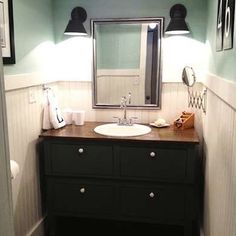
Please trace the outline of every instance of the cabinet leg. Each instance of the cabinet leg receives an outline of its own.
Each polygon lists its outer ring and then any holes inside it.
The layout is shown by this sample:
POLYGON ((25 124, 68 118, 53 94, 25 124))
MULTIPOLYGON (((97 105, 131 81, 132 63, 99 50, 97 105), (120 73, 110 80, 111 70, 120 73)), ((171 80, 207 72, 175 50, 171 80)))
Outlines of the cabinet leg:
POLYGON ((48 219, 48 236, 56 236, 56 220, 55 216, 50 216, 49 214, 48 219))
POLYGON ((184 236, 192 236, 192 222, 186 222, 184 226, 184 236))

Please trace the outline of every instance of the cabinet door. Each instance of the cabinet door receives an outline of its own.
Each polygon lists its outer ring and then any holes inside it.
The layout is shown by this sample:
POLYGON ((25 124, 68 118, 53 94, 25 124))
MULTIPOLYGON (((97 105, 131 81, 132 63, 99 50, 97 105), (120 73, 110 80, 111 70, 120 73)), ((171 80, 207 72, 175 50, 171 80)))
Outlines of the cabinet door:
POLYGON ((53 173, 68 175, 96 175, 103 176, 112 175, 113 171, 113 159, 112 146, 106 145, 99 145, 88 143, 79 143, 73 144, 52 143, 50 146, 50 151, 51 155, 49 157, 51 160, 50 166, 51 164, 50 171, 53 173))
POLYGON ((185 215, 185 203, 186 195, 184 187, 156 186, 149 187, 143 186, 128 186, 121 188, 122 210, 122 215, 125 216, 131 217, 148 219, 156 221, 160 221, 183 220, 185 215))
POLYGON ((162 180, 181 181, 185 179, 186 175, 188 153, 186 149, 168 149, 145 147, 120 147, 120 172, 121 176, 126 177, 133 177, 141 179, 162 180))
POLYGON ((57 180, 51 180, 48 186, 50 192, 51 206, 51 211, 57 214, 85 215, 89 215, 98 216, 102 214, 108 215, 112 213, 113 202, 114 196, 114 187, 108 184, 96 183, 87 181, 83 181, 57 180))

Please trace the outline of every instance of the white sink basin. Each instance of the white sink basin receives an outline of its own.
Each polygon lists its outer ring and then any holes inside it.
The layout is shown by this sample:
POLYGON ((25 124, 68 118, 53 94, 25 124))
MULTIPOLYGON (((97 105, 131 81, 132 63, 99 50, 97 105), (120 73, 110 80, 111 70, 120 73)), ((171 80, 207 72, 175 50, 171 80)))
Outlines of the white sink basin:
POLYGON ((111 124, 106 124, 97 126, 94 130, 97 133, 102 135, 111 136, 122 137, 137 136, 146 134, 150 132, 151 130, 151 128, 147 126, 138 124, 135 124, 131 126, 119 125, 113 123, 111 124))

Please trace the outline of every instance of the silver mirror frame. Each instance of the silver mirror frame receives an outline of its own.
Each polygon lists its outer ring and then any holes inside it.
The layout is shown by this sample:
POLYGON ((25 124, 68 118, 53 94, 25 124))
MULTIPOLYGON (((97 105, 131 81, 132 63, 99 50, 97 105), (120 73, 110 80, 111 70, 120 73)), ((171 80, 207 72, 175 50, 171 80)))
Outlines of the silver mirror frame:
POLYGON ((120 104, 101 104, 97 103, 97 84, 96 80, 97 74, 96 47, 95 26, 96 23, 126 23, 133 22, 144 23, 150 21, 157 21, 160 26, 159 34, 158 47, 158 56, 159 60, 157 66, 157 81, 156 86, 157 100, 155 104, 137 105, 139 106, 131 105, 127 105, 129 108, 134 109, 160 109, 161 107, 161 99, 162 77, 162 49, 164 30, 164 17, 145 17, 143 18, 113 18, 95 19, 91 19, 91 32, 93 43, 93 68, 92 75, 93 79, 92 88, 93 93, 92 102, 92 107, 95 109, 116 109, 120 108, 120 104))

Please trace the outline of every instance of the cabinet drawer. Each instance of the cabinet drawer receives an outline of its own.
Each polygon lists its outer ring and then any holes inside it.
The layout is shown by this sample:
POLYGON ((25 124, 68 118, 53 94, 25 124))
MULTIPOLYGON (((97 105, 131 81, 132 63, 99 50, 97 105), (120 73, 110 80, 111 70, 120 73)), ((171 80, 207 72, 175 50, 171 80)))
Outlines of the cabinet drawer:
POLYGON ((177 181, 182 180, 186 177, 187 159, 188 154, 187 150, 183 149, 159 149, 155 148, 135 147, 121 147, 120 152, 120 160, 121 176, 126 177, 145 178, 155 180, 170 180, 177 181))
POLYGON ((53 173, 61 173, 74 175, 78 174, 91 175, 104 175, 102 176, 112 175, 113 171, 113 161, 112 146, 105 145, 83 144, 84 143, 78 144, 59 144, 53 143, 51 146, 51 169, 53 173))
POLYGON ((112 213, 112 209, 114 196, 114 190, 112 186, 103 184, 98 184, 83 182, 72 182, 74 183, 69 182, 56 182, 51 185, 52 189, 49 191, 53 191, 51 196, 52 198, 53 211, 58 213, 65 214, 71 213, 77 215, 90 215, 88 214, 98 215, 101 213, 108 214, 112 213))
POLYGON ((122 214, 129 217, 135 217, 148 219, 155 220, 183 220, 185 215, 185 192, 183 188, 171 187, 165 187, 167 186, 159 187, 144 187, 140 186, 140 187, 134 186, 136 187, 124 187, 121 189, 122 209, 122 214))

